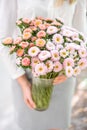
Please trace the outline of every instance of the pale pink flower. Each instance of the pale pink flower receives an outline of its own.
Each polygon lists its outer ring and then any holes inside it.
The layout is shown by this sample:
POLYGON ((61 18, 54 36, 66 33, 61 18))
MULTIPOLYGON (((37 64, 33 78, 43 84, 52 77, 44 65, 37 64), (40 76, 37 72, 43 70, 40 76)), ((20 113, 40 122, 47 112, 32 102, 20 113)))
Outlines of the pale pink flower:
POLYGON ((25 24, 29 24, 30 20, 29 18, 23 18, 22 20, 25 24))
POLYGON ((26 28, 23 32, 24 33, 28 32, 32 33, 32 30, 30 28, 26 28))
POLYGON ((4 39, 3 42, 6 46, 7 45, 12 44, 13 40, 11 37, 8 37, 4 39))
POLYGON ((50 24, 56 26, 61 26, 62 24, 60 22, 54 21, 50 24))
POLYGON ((38 73, 39 77, 41 75, 45 75, 47 71, 47 68, 45 64, 44 63, 40 63, 35 66, 35 71, 37 75, 38 73))
POLYGON ((63 68, 62 64, 58 61, 57 61, 55 62, 54 63, 54 72, 60 72, 63 68))
POLYGON ((49 26, 47 30, 47 34, 51 35, 57 32, 58 31, 57 27, 53 26, 49 26))
POLYGON ((78 33, 78 31, 74 28, 64 25, 63 25, 62 29, 65 30, 69 30, 73 32, 73 33, 76 32, 78 33))
POLYGON ((71 66, 67 66, 69 67, 66 67, 65 72, 67 77, 69 77, 73 76, 73 68, 71 66))
POLYGON ((37 35, 38 38, 41 38, 46 36, 46 32, 42 30, 38 32, 37 35))
POLYGON ((30 28, 32 31, 36 31, 37 29, 38 28, 34 26, 30 26, 30 28))
POLYGON ((37 19, 37 20, 34 21, 34 24, 36 27, 42 24, 42 20, 37 19))
POLYGON ((77 38, 79 38, 79 34, 76 32, 74 32, 72 36, 72 38, 73 40, 77 38))
POLYGON ((68 50, 67 52, 66 49, 62 49, 61 51, 60 49, 60 56, 64 58, 68 56, 69 54, 68 50))
POLYGON ((72 37, 73 36, 73 32, 69 30, 65 29, 62 29, 61 34, 64 36, 68 37, 72 37))
POLYGON ((68 46, 70 46, 76 50, 79 50, 81 48, 80 45, 75 44, 77 43, 70 43, 70 45, 68 46))
POLYGON ((56 46, 56 50, 60 50, 63 49, 63 46, 60 44, 56 46))
POLYGON ((46 48, 49 50, 54 50, 55 49, 55 45, 50 41, 48 41, 46 45, 46 48))
POLYGON ((80 68, 81 69, 83 70, 84 69, 87 67, 87 60, 84 58, 83 58, 79 60, 78 65, 80 68))
POLYGON ((40 64, 40 61, 38 57, 35 57, 31 59, 32 64, 31 62, 32 67, 35 67, 39 62, 40 64))
POLYGON ((21 37, 17 37, 14 41, 14 44, 21 44, 19 43, 23 40, 22 39, 21 37))
POLYGON ((84 48, 82 48, 78 50, 79 54, 80 57, 83 58, 87 56, 87 50, 84 48))
POLYGON ((63 37, 61 37, 63 36, 59 34, 55 34, 53 37, 53 42, 57 45, 58 44, 62 44, 64 41, 63 37))
POLYGON ((40 38, 36 40, 36 46, 40 47, 44 47, 46 43, 46 41, 44 39, 40 38))
POLYGON ((38 47, 34 46, 32 47, 28 50, 28 52, 29 56, 33 57, 37 56, 40 51, 40 49, 38 47))
POLYGON ((26 67, 30 65, 30 59, 28 57, 24 57, 22 60, 22 66, 26 66, 26 67))
POLYGON ((51 53, 53 62, 54 61, 58 61, 60 59, 59 52, 56 50, 52 50, 51 53))
POLYGON ((23 33, 23 39, 26 40, 30 39, 31 35, 31 33, 30 32, 27 32, 23 33))
POLYGON ((79 66, 75 67, 74 70, 73 75, 76 76, 80 74, 81 70, 79 66))
POLYGON ((73 43, 68 44, 66 44, 68 45, 64 48, 71 53, 74 53, 75 49, 73 48, 75 48, 72 44, 73 43))
POLYGON ((38 56, 41 61, 44 61, 51 57, 51 53, 48 51, 45 50, 41 51, 41 52, 38 56))
POLYGON ((28 42, 24 42, 24 41, 20 43, 20 45, 23 49, 24 48, 28 47, 29 43, 28 42))
POLYGON ((47 27, 43 24, 40 24, 39 27, 41 30, 45 30, 46 28, 47 27))
POLYGON ((69 66, 74 67, 74 60, 71 58, 66 58, 63 63, 64 68, 69 67, 69 66))
POLYGON ((47 30, 48 27, 50 27, 50 24, 48 23, 44 23, 44 24, 47 30))
POLYGON ((53 62, 51 60, 47 60, 46 63, 47 68, 47 72, 51 72, 53 69, 53 62))

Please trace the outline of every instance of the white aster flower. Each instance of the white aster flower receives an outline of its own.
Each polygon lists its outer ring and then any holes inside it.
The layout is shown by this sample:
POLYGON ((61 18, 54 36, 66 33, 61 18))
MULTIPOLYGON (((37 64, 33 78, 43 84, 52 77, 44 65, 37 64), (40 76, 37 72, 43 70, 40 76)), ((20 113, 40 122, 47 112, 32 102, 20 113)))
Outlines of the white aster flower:
POLYGON ((33 57, 37 56, 40 51, 41 50, 37 47, 33 46, 34 47, 31 47, 28 51, 29 56, 33 57))
POLYGON ((63 37, 61 37, 63 36, 59 34, 55 34, 53 37, 53 42, 57 45, 58 44, 62 44, 64 41, 63 37))
POLYGON ((54 50, 55 48, 55 46, 52 42, 48 41, 46 45, 46 48, 49 50, 54 50))
POLYGON ((48 51, 45 50, 41 51, 41 52, 38 56, 41 61, 44 61, 51 57, 51 53, 48 51))
POLYGON ((49 26, 47 30, 47 33, 50 35, 54 34, 58 31, 57 27, 53 26, 49 26))

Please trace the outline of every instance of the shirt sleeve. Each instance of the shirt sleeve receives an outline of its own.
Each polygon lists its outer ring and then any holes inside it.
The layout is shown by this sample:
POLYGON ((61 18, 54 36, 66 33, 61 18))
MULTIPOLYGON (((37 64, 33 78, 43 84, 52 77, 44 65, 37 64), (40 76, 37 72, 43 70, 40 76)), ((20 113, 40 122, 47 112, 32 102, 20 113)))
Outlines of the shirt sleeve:
POLYGON ((2 43, 2 39, 4 39, 4 38, 9 36, 13 36, 13 34, 15 30, 16 24, 15 24, 17 16, 17 0, 8 0, 10 1, 4 0, 0 0, 0 56, 6 66, 6 67, 8 70, 8 71, 13 79, 15 79, 23 75, 24 73, 25 75, 25 71, 23 69, 16 66, 16 56, 14 55, 10 55, 9 53, 9 49, 3 46, 2 43))
POLYGON ((86 16, 87 6, 86 8, 87 4, 87 1, 85 0, 78 0, 77 3, 74 15, 73 20, 73 27, 75 27, 77 29, 81 32, 85 34, 86 36, 87 34, 87 20, 86 16))

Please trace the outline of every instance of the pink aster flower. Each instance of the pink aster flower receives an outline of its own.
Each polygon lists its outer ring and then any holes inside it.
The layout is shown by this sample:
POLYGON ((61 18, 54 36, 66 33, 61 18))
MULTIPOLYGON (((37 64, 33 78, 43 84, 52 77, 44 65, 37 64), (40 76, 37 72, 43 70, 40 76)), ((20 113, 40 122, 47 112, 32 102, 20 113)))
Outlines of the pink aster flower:
POLYGON ((79 54, 79 55, 81 58, 85 58, 87 56, 87 52, 85 48, 82 48, 78 50, 79 54))
POLYGON ((32 33, 32 30, 30 28, 26 28, 23 32, 24 33, 28 32, 32 33))
POLYGON ((70 43, 69 47, 70 46, 72 46, 72 48, 76 49, 74 50, 79 50, 81 48, 80 45, 78 45, 74 43, 70 43))
POLYGON ((28 66, 30 65, 30 59, 28 57, 24 57, 22 60, 22 65, 27 67, 28 66))
POLYGON ((36 65, 35 68, 35 73, 39 75, 40 76, 41 75, 45 75, 47 72, 47 68, 44 63, 40 63, 36 65))
POLYGON ((56 46, 56 50, 60 50, 63 49, 63 46, 60 44, 56 46))
POLYGON ((54 34, 53 38, 53 42, 57 45, 58 44, 62 44, 64 41, 63 37, 61 36, 63 35, 58 34, 54 34))
POLYGON ((76 76, 80 74, 81 70, 79 66, 75 67, 74 70, 73 75, 76 76))
POLYGON ((58 31, 57 27, 53 26, 49 26, 47 30, 47 34, 51 35, 57 32, 58 31))
POLYGON ((79 36, 77 32, 74 32, 72 36, 72 38, 73 40, 77 38, 79 38, 79 36))
POLYGON ((38 47, 34 46, 32 47, 28 50, 28 52, 29 56, 33 57, 37 56, 40 51, 40 49, 38 47))
POLYGON ((69 66, 74 67, 74 60, 71 58, 66 58, 63 63, 64 67, 64 68, 69 67, 69 66))
POLYGON ((46 32, 42 30, 38 32, 37 35, 38 38, 41 38, 46 36, 46 32))
POLYGON ((60 50, 60 56, 64 58, 68 56, 69 52, 65 49, 61 49, 63 50, 60 50))
POLYGON ((32 67, 35 67, 38 63, 39 65, 40 61, 38 57, 35 57, 31 59, 31 63, 32 67))
POLYGON ((23 49, 24 48, 28 47, 29 43, 27 42, 21 42, 20 45, 23 49))
POLYGON ((78 65, 80 68, 81 69, 83 70, 84 69, 87 67, 87 60, 84 58, 83 58, 79 60, 78 65))
POLYGON ((38 56, 41 61, 44 61, 51 57, 51 53, 48 51, 45 50, 41 51, 41 52, 38 56))
POLYGON ((24 49, 18 49, 16 53, 18 54, 16 55, 20 57, 24 55, 24 49))
POLYGON ((64 36, 68 37, 72 37, 73 36, 73 32, 67 29, 62 29, 61 34, 64 36))
POLYGON ((71 53, 74 53, 75 49, 73 48, 75 48, 72 44, 73 43, 68 44, 66 44, 68 45, 64 48, 71 53))
POLYGON ((43 24, 40 24, 39 27, 41 30, 45 30, 46 28, 47 27, 43 24))
POLYGON ((55 62, 54 63, 54 72, 60 72, 63 68, 62 64, 58 61, 57 61, 55 62))
POLYGON ((27 24, 29 24, 30 20, 29 18, 23 18, 22 21, 27 24))
POLYGON ((8 37, 4 39, 3 42, 6 46, 7 45, 12 44, 13 40, 11 37, 8 37))
POLYGON ((54 61, 56 61, 60 59, 59 52, 56 50, 52 50, 51 53, 53 62, 54 61))
POLYGON ((46 48, 49 50, 54 50, 55 49, 55 45, 50 41, 48 41, 46 45, 46 48))
POLYGON ((47 60, 46 64, 47 68, 47 72, 51 72, 53 69, 53 62, 51 60, 47 60))
POLYGON ((47 43, 46 42, 44 39, 40 38, 36 40, 36 46, 41 47, 45 47, 43 46, 47 43))
POLYGON ((23 39, 26 40, 30 39, 31 35, 31 33, 30 32, 27 32, 23 33, 23 39))
POLYGON ((42 20, 37 19, 37 20, 34 21, 34 24, 36 27, 42 24, 42 20))
POLYGON ((66 67, 65 72, 67 77, 69 77, 73 76, 73 68, 71 66, 67 66, 69 67, 66 67))
POLYGON ((14 41, 14 44, 21 44, 19 43, 23 40, 22 39, 21 37, 17 37, 14 41))

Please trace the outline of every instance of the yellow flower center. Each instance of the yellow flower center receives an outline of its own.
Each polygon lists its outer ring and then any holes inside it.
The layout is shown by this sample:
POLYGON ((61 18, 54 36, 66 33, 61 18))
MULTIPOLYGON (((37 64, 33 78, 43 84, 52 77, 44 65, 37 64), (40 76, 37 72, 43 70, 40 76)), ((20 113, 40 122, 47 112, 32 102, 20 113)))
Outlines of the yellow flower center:
POLYGON ((33 50, 32 49, 32 53, 35 53, 37 51, 33 50))
POLYGON ((41 67, 40 66, 39 71, 42 71, 44 69, 41 67))

